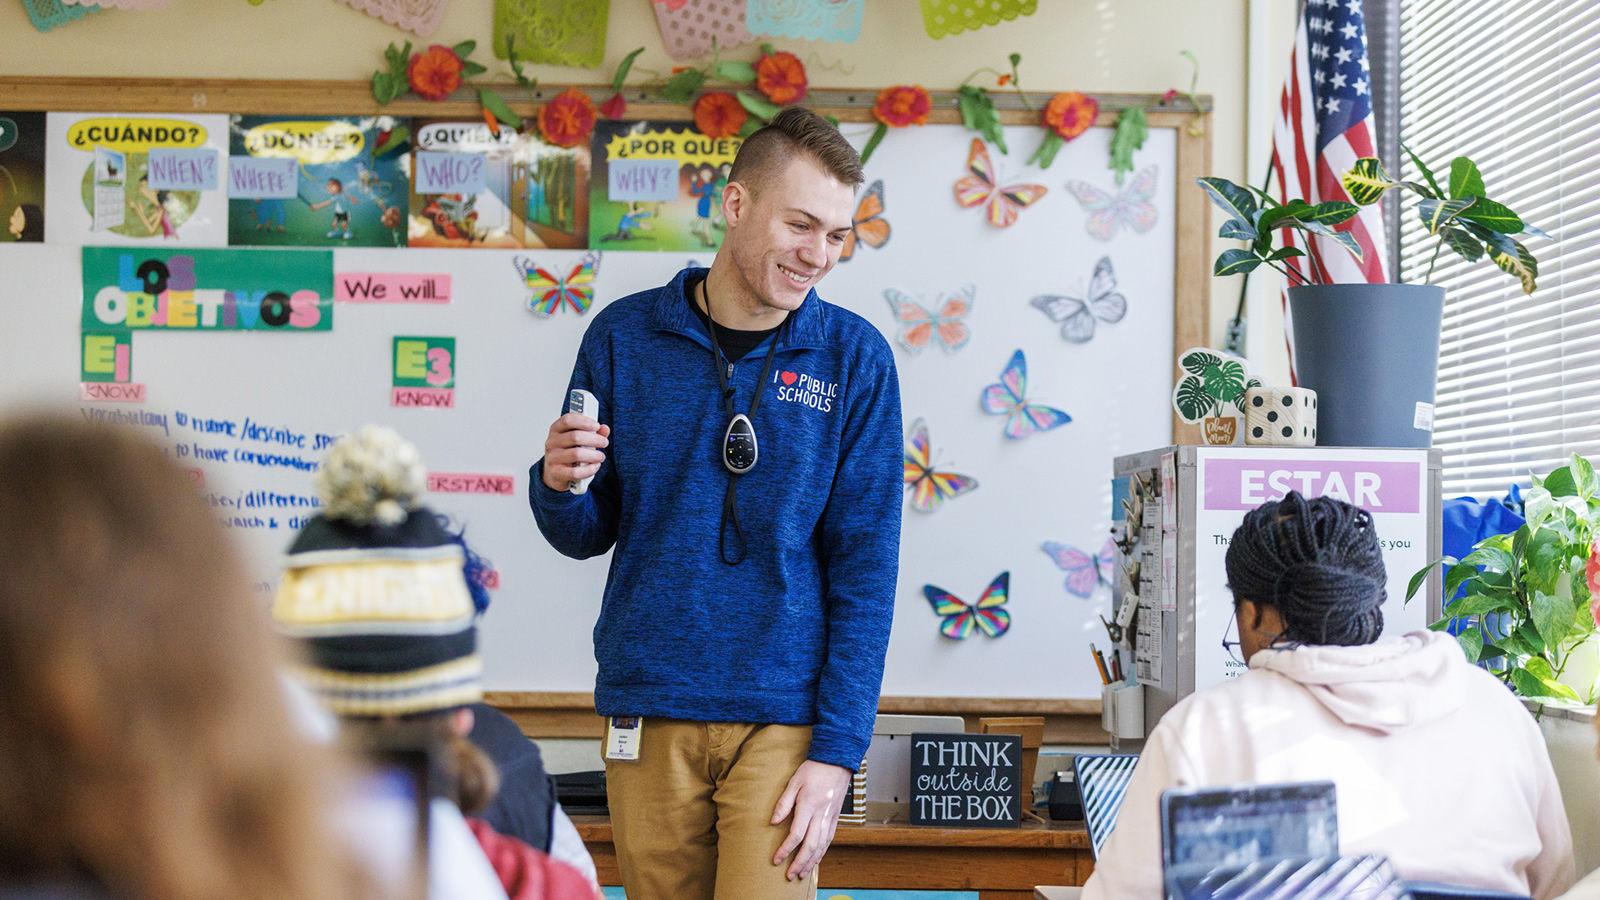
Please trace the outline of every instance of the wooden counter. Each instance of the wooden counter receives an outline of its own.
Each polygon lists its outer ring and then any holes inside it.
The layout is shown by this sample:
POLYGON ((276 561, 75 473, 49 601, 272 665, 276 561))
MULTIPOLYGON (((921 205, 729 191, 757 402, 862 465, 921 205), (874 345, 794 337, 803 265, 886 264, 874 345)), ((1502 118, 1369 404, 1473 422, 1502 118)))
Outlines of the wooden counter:
MULTIPOLYGON (((978 890, 981 900, 1033 900, 1035 885, 1082 885, 1094 867, 1087 833, 1082 823, 1027 823, 1018 829, 964 829, 896 824, 841 825, 820 867, 821 889, 978 890)), ((573 816, 573 820, 596 863, 602 886, 621 885, 609 819, 603 816, 573 816)))

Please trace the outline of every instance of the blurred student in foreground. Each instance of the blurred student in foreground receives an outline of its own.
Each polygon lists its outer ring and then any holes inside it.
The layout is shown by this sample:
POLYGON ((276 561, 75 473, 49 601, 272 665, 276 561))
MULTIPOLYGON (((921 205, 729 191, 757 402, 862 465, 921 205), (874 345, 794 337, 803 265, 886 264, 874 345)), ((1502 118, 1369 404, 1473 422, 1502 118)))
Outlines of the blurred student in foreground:
POLYGON ((476 649, 475 606, 464 571, 465 549, 421 503, 427 477, 415 449, 391 429, 369 426, 340 440, 328 453, 316 478, 324 509, 295 537, 272 610, 279 631, 302 642, 307 658, 295 675, 340 721, 341 736, 349 745, 370 747, 421 746, 432 748, 454 787, 454 800, 435 798, 429 806, 429 897, 479 900, 595 900, 599 889, 581 872, 478 820, 462 818, 484 806, 496 792, 498 775, 492 762, 465 737, 473 728, 471 705, 481 700, 481 660, 476 649))
POLYGON ((296 731, 278 679, 279 645, 249 594, 237 555, 190 481, 157 447, 131 435, 58 417, 36 416, 0 423, 0 898, 112 898, 116 900, 343 900, 373 895, 362 872, 341 850, 330 812, 341 779, 332 751, 312 745, 296 731))
POLYGON ((1248 513, 1230 543, 1225 560, 1246 672, 1236 679, 1197 692, 1173 707, 1151 731, 1107 843, 1083 892, 1084 900, 1162 898, 1159 796, 1167 787, 1333 780, 1337 789, 1340 848, 1344 855, 1385 855, 1404 879, 1502 891, 1548 900, 1572 886, 1575 876, 1569 827, 1545 744, 1529 711, 1492 674, 1470 665, 1451 634, 1427 631, 1381 639, 1386 575, 1371 516, 1348 503, 1292 493, 1248 513))

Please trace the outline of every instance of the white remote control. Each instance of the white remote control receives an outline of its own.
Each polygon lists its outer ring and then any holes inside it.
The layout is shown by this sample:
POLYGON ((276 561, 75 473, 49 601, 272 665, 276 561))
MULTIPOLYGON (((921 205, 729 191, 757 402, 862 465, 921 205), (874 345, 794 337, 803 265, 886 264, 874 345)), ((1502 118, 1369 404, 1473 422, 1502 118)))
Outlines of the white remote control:
MULTIPOLYGON (((580 414, 598 420, 599 404, 597 399, 591 392, 581 389, 574 389, 569 392, 567 412, 580 414)), ((594 475, 578 481, 569 482, 568 492, 577 495, 585 494, 594 475)))

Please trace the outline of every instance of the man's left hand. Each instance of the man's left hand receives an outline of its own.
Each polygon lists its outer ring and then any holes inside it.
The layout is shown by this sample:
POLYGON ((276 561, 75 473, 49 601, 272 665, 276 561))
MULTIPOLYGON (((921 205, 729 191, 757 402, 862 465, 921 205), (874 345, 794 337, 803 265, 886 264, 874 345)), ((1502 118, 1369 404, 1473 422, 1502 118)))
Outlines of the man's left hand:
POLYGON ((793 853, 794 859, 785 876, 790 880, 807 878, 820 860, 833 839, 846 793, 850 788, 852 771, 839 766, 809 760, 802 763, 790 780, 774 811, 771 824, 778 825, 793 812, 793 821, 788 835, 773 859, 773 865, 781 865, 793 853))

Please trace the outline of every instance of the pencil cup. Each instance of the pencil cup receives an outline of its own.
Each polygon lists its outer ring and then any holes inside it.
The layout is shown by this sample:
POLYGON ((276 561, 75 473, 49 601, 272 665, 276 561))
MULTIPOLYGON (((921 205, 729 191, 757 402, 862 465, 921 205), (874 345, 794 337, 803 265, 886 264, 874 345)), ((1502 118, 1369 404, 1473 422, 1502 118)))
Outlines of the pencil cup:
POLYGON ((1141 739, 1145 738, 1143 685, 1118 683, 1102 686, 1102 726, 1109 733, 1119 739, 1141 739))

